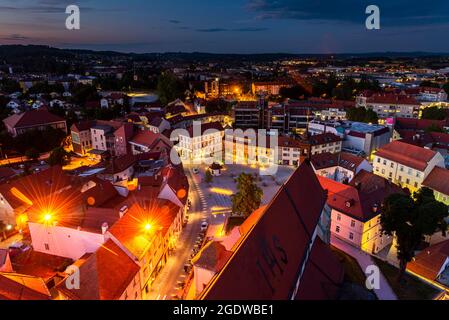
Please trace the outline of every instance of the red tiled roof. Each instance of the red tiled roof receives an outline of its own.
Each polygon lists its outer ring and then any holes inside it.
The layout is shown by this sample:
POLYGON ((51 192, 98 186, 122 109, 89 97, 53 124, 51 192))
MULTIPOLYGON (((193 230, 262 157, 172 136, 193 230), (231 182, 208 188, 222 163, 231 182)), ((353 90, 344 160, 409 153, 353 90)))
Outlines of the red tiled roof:
POLYGON ((91 127, 95 125, 95 121, 84 121, 76 123, 71 126, 71 131, 78 132, 90 130, 91 127))
POLYGON ((394 141, 384 146, 376 152, 376 156, 378 156, 390 160, 415 169, 420 171, 424 171, 427 166, 429 161, 436 155, 436 152, 434 151, 398 141, 394 141))
POLYGON ((227 251, 225 247, 218 241, 209 241, 201 250, 192 260, 192 264, 198 267, 209 270, 215 272, 219 272, 223 267, 226 263, 232 254, 232 251, 227 251))
POLYGON ((418 130, 424 130, 433 125, 435 125, 440 128, 444 127, 445 123, 445 120, 435 120, 423 119, 401 118, 397 118, 395 121, 395 129, 399 130, 401 129, 418 130))
POLYGON ((109 229, 109 231, 125 248, 139 260, 156 237, 156 232, 161 231, 164 236, 165 234, 173 222, 179 212, 180 208, 167 200, 157 199, 153 199, 148 209, 144 209, 140 206, 136 204, 132 206, 124 216, 109 229), (153 231, 145 232, 144 228, 146 223, 151 223, 153 231))
POLYGON ((193 137, 194 134, 198 134, 202 135, 208 130, 214 130, 223 131, 223 127, 220 122, 213 122, 209 123, 201 123, 201 131, 199 132, 194 132, 193 127, 193 126, 188 127, 187 130, 189 134, 190 137, 193 137))
POLYGON ((5 124, 12 128, 29 127, 47 124, 50 123, 61 122, 65 121, 65 119, 51 113, 47 111, 42 109, 43 110, 37 110, 27 111, 21 114, 16 114, 9 117, 3 120, 5 124))
POLYGON ((57 286, 60 291, 71 299, 90 300, 116 300, 120 298, 139 271, 140 267, 121 249, 112 240, 108 240, 105 244, 98 249, 95 253, 86 255, 75 263, 79 266, 80 274, 80 289, 68 290, 63 282, 57 286))
POLYGON ((172 143, 171 142, 166 136, 162 135, 159 133, 155 133, 151 131, 147 130, 143 131, 141 131, 137 133, 131 141, 131 142, 136 144, 145 146, 151 149, 153 147, 160 141, 167 145, 167 147, 171 147, 172 143))
POLYGON ((445 195, 449 195, 449 170, 443 168, 435 167, 425 180, 424 179, 423 185, 427 187, 437 191, 445 195))
POLYGON ((438 276, 442 268, 444 263, 449 257, 449 240, 445 241, 425 249, 421 252, 408 264, 407 269, 421 276, 430 280, 435 280, 438 276))
POLYGON ((421 105, 417 102, 415 98, 407 95, 387 94, 382 93, 384 94, 377 94, 373 95, 367 99, 367 103, 391 104, 400 105, 398 104, 407 105, 421 105))
POLYGON ((309 138, 310 143, 313 145, 321 145, 331 143, 338 142, 342 141, 342 138, 332 133, 321 133, 323 134, 314 135, 309 138))
POLYGON ((32 248, 23 252, 10 252, 10 255, 12 266, 15 272, 43 279, 46 282, 55 276, 59 272, 63 272, 70 263, 74 262, 70 259, 66 258, 34 251, 32 248))
POLYGON ((316 154, 312 156, 311 161, 316 171, 317 170, 338 166, 340 166, 348 170, 355 172, 356 170, 365 159, 361 157, 356 156, 349 153, 342 152, 336 154, 330 153, 326 153, 316 154))
MULTIPOLYGON (((316 227, 326 200, 326 196, 317 179, 310 164, 306 160, 297 170, 280 190, 267 207, 254 227, 246 234, 221 272, 214 277, 202 294, 201 299, 210 300, 246 300, 250 299, 269 300, 290 299, 294 292, 300 269, 304 262, 306 252, 310 242, 310 237, 316 227), (278 265, 274 269, 266 262, 267 257, 277 260, 278 265)), ((303 290, 313 290, 313 286, 321 284, 313 281, 303 290)))
POLYGON ((327 202, 330 207, 338 211, 363 222, 368 221, 376 216, 381 212, 373 210, 375 207, 379 209, 385 198, 394 193, 402 193, 401 189, 387 180, 372 173, 362 170, 353 179, 349 185, 343 184, 321 176, 318 177, 322 187, 328 191, 328 198, 327 202))
POLYGON ((42 279, 30 276, 13 273, 0 273, 0 300, 50 300, 51 296, 49 291, 42 279))

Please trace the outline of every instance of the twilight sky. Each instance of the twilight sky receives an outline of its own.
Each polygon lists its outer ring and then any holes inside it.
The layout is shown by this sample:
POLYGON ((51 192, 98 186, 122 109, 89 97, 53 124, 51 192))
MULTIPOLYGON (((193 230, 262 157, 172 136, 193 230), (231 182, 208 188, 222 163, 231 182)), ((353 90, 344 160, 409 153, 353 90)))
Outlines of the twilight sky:
POLYGON ((126 0, 0 0, 0 44, 45 44, 66 48, 79 48, 133 52, 197 51, 219 53, 263 53, 267 52, 320 53, 399 51, 449 52, 449 0, 272 0, 126 0), (65 29, 65 7, 70 4, 78 4, 81 10, 81 30, 71 31, 65 29), (381 30, 365 30, 365 8, 371 4, 379 5, 381 12, 381 30))

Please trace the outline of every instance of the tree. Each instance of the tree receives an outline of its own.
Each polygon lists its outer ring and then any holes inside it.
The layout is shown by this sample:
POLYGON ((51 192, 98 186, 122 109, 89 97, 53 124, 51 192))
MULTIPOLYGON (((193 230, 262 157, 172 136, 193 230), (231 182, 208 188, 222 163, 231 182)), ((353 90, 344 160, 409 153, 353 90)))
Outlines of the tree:
POLYGON ((445 109, 437 107, 428 107, 430 108, 425 108, 422 112, 422 119, 437 120, 442 120, 446 119, 447 115, 448 115, 447 110, 448 109, 445 109))
POLYGON ((25 156, 29 159, 35 161, 39 158, 40 154, 38 150, 34 147, 29 149, 25 152, 25 156))
POLYGON ((213 181, 213 177, 210 171, 211 170, 206 170, 205 175, 205 182, 209 184, 213 181))
POLYGON ((157 87, 157 91, 159 96, 160 101, 165 105, 179 98, 183 98, 184 93, 185 91, 182 83, 174 74, 166 72, 161 74, 158 79, 157 87))
POLYGON ((363 122, 368 123, 373 123, 377 124, 378 122, 378 117, 377 113, 370 109, 366 110, 363 106, 359 108, 352 108, 347 111, 347 119, 351 121, 363 122))
POLYGON ((237 179, 237 193, 231 197, 232 203, 232 208, 233 214, 240 215, 247 217, 254 211, 259 208, 262 200, 263 192, 256 184, 253 176, 249 174, 242 173, 237 179))
POLYGON ((424 130, 428 133, 434 132, 441 133, 445 133, 445 130, 440 126, 434 123, 432 124, 424 130))
POLYGON ((70 154, 65 151, 63 147, 58 147, 54 149, 53 149, 50 154, 49 161, 48 161, 51 166, 59 165, 63 166, 67 164, 70 160, 70 154))
POLYGON ((448 207, 444 204, 436 200, 433 191, 427 188, 422 188, 413 195, 413 197, 403 194, 394 194, 385 199, 381 215, 381 223, 383 231, 386 235, 395 236, 397 243, 397 257, 400 263, 400 270, 398 276, 398 281, 401 281, 406 270, 407 264, 415 257, 415 252, 426 236, 430 236, 441 230, 444 237, 448 227, 445 219, 448 215, 448 207))

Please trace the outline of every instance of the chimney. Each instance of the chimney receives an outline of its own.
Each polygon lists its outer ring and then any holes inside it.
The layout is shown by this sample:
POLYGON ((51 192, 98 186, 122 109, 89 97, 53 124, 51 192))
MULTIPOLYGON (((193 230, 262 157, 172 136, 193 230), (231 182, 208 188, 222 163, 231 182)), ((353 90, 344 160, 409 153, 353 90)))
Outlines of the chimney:
POLYGON ((104 222, 101 227, 102 228, 102 232, 103 236, 107 231, 109 227, 108 224, 108 223, 104 222))

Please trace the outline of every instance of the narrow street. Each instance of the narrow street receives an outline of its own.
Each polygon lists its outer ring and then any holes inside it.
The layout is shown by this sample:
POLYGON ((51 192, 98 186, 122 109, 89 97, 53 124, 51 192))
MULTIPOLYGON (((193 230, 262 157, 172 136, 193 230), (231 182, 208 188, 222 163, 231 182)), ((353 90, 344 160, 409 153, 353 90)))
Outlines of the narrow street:
POLYGON ((191 207, 189 211, 189 221, 187 225, 183 230, 178 240, 176 249, 173 255, 170 256, 166 264, 156 279, 149 295, 149 300, 171 300, 175 294, 179 291, 179 282, 184 282, 187 276, 184 270, 184 266, 190 257, 200 231, 202 218, 207 217, 208 211, 207 203, 199 190, 198 186, 192 179, 199 179, 193 175, 191 171, 186 169, 186 173, 189 180, 191 207))

